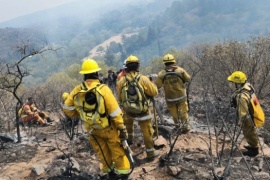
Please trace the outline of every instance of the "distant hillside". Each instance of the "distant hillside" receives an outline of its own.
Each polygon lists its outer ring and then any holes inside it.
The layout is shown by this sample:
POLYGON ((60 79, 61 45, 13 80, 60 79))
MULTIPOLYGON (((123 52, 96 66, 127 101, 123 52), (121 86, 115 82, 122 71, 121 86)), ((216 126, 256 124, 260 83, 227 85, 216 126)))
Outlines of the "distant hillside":
POLYGON ((5 29, 0 29, 0 61, 3 62, 8 62, 14 60, 19 57, 18 51, 18 47, 22 45, 23 44, 29 44, 30 46, 38 48, 38 46, 39 46, 45 43, 44 37, 41 31, 37 29, 33 28, 19 28, 21 29, 15 28, 3 28, 5 29))
MULTIPOLYGON (((138 27, 142 29, 138 34, 126 39, 121 48, 128 54, 135 54, 144 60, 145 65, 151 58, 162 55, 171 48, 182 48, 194 43, 211 43, 219 41, 233 40, 244 41, 252 36, 257 36, 268 35, 270 31, 270 11, 270 2, 260 2, 253 0, 209 0, 205 1, 195 0, 185 0, 181 1, 175 1, 169 6, 162 9, 159 13, 156 13, 150 8, 162 2, 160 0, 139 9, 134 12, 129 9, 121 11, 108 12, 100 21, 96 21, 93 27, 99 27, 104 30, 110 31, 113 30, 119 33, 124 29, 138 27), (137 13, 149 8, 148 16, 142 16, 145 14, 137 13), (143 21, 142 19, 146 20, 147 22, 143 21)), ((113 54, 121 51, 113 46, 108 48, 109 53, 113 54)), ((90 32, 95 32, 92 28, 90 32)))
MULTIPOLYGON (((43 72, 41 79, 46 79, 49 75, 66 67, 74 63, 80 62, 84 57, 89 56, 89 52, 100 44, 109 39, 120 34, 133 33, 137 33, 127 37, 120 43, 117 41, 106 46, 104 55, 95 57, 99 60, 104 60, 109 66, 113 65, 119 68, 127 55, 133 54, 139 57, 145 66, 154 57, 161 56, 166 52, 173 48, 177 49, 186 47, 193 43, 212 43, 218 41, 223 41, 232 39, 241 41, 253 36, 268 35, 270 30, 270 2, 266 1, 244 0, 209 0, 205 1, 197 0, 170 0, 166 1, 162 0, 135 1, 131 4, 123 3, 119 3, 120 0, 111 2, 111 4, 101 4, 97 7, 91 6, 90 2, 82 0, 81 3, 70 4, 19 18, 5 23, 0 24, 0 28, 10 24, 15 24, 18 26, 31 26, 31 28, 5 28, 1 29, 0 40, 0 61, 14 59, 14 46, 23 40, 25 41, 30 38, 31 40, 64 47, 66 51, 58 52, 57 56, 53 55, 46 61, 35 61, 36 65, 47 68, 43 72), (16 35, 15 31, 19 32, 21 40, 16 39, 16 35), (54 63, 54 67, 50 66, 54 63)), ((37 71, 35 76, 40 76, 37 71)))
MULTIPOLYGON (((157 0, 150 5, 147 3, 153 0, 135 0, 131 3, 127 4, 127 2, 131 2, 131 0, 125 2, 118 0, 105 4, 103 1, 93 4, 89 1, 79 0, 79 1, 47 10, 20 17, 0 24, 0 27, 4 27, 7 36, 1 37, 4 33, 0 35, 1 42, 0 43, 0 59, 10 59, 8 52, 14 53, 7 44, 12 44, 16 38, 9 29, 15 30, 19 32, 25 32, 21 27, 26 27, 33 38, 38 39, 44 43, 59 45, 66 48, 68 57, 65 57, 66 65, 70 61, 74 62, 74 59, 81 59, 86 56, 90 50, 107 39, 120 33, 124 30, 128 33, 135 31, 132 29, 139 27, 146 27, 164 7, 168 7, 172 0, 164 1, 157 0), (41 33, 42 37, 39 36, 41 33), (10 37, 11 39, 5 38, 10 37)), ((20 33, 21 35, 21 39, 27 41, 29 37, 20 33)))
POLYGON ((185 0, 181 1, 174 1, 169 8, 164 9, 162 13, 158 14, 154 20, 150 24, 149 22, 148 30, 141 31, 136 40, 132 39, 124 44, 124 45, 129 53, 134 51, 141 56, 149 58, 158 55, 162 55, 171 48, 182 48, 194 43, 209 43, 233 39, 241 41, 245 40, 251 36, 255 36, 268 35, 270 31, 270 1, 263 1, 248 0, 244 1, 240 0, 209 0, 205 1, 197 0, 185 0))
POLYGON ((152 27, 158 30, 158 34, 161 42, 161 47, 175 45, 180 46, 187 45, 193 42, 203 42, 217 40, 235 39, 242 40, 251 35, 264 35, 269 34, 270 30, 270 1, 244 0, 246 1, 238 0, 209 0, 205 1, 195 0, 186 0, 182 1, 175 1, 164 13, 157 17, 152 27))

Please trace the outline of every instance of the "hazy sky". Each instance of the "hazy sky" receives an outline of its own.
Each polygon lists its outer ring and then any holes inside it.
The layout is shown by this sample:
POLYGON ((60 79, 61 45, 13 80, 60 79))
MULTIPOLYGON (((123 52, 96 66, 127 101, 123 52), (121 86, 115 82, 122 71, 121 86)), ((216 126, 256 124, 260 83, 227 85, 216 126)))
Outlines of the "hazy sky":
POLYGON ((10 20, 17 17, 28 14, 43 10, 61 5, 67 3, 69 3, 75 1, 86 1, 90 2, 94 5, 95 4, 107 4, 111 3, 120 2, 124 4, 131 3, 135 3, 148 1, 154 1, 152 0, 0 0, 0 22, 3 22, 7 20, 10 20))
POLYGON ((31 13, 49 8, 54 7, 55 7, 62 4, 71 2, 76 0, 0 0, 0 22, 2 22, 13 18, 31 13))

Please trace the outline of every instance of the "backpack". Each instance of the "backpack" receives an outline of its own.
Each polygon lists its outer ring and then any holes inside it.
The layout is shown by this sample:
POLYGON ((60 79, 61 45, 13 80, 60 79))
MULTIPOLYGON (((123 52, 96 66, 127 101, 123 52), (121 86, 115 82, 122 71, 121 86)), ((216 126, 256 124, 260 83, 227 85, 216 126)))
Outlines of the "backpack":
POLYGON ((186 99, 186 95, 185 97, 180 95, 181 94, 177 93, 175 92, 179 92, 180 89, 185 89, 184 82, 182 78, 180 77, 179 73, 175 72, 175 69, 174 69, 170 71, 166 69, 165 68, 166 73, 162 78, 162 84, 165 86, 163 87, 166 92, 166 100, 170 102, 180 101, 186 99), (178 82, 181 81, 182 83, 178 82))
POLYGON ((106 85, 102 84, 97 84, 97 86, 93 88, 88 89, 88 88, 84 82, 81 85, 81 89, 74 97, 74 101, 76 109, 80 111, 79 112, 81 118, 86 124, 88 126, 95 129, 103 129, 109 126, 110 124, 109 118, 106 113, 105 105, 105 101, 103 97, 100 92, 100 89, 106 85))
POLYGON ((249 102, 248 104, 249 112, 253 120, 256 127, 262 127, 264 125, 265 119, 265 115, 263 110, 257 97, 253 88, 253 87, 250 86, 251 90, 249 91, 247 91, 250 96, 249 102))
POLYGON ((125 76, 124 76, 126 81, 124 85, 121 90, 121 92, 122 106, 125 111, 126 112, 130 114, 137 115, 147 112, 147 111, 149 108, 149 100, 146 98, 143 87, 138 83, 139 79, 140 79, 141 75, 136 75, 134 78, 130 79, 125 76))

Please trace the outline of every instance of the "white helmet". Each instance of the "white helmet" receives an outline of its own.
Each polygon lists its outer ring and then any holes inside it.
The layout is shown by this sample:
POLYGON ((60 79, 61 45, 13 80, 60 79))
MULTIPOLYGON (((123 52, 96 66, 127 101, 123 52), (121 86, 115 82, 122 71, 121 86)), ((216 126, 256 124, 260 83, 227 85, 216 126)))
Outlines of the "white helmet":
POLYGON ((128 68, 126 66, 126 61, 128 60, 125 60, 122 67, 124 69, 128 68))

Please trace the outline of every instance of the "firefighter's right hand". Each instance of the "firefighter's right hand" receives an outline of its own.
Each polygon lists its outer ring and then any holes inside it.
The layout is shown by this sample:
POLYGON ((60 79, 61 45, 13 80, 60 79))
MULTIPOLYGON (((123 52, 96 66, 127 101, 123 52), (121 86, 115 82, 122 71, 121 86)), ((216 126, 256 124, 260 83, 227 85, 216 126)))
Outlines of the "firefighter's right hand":
POLYGON ((119 135, 120 140, 123 141, 127 139, 128 138, 128 134, 126 128, 122 129, 120 129, 119 132, 120 132, 119 135))

